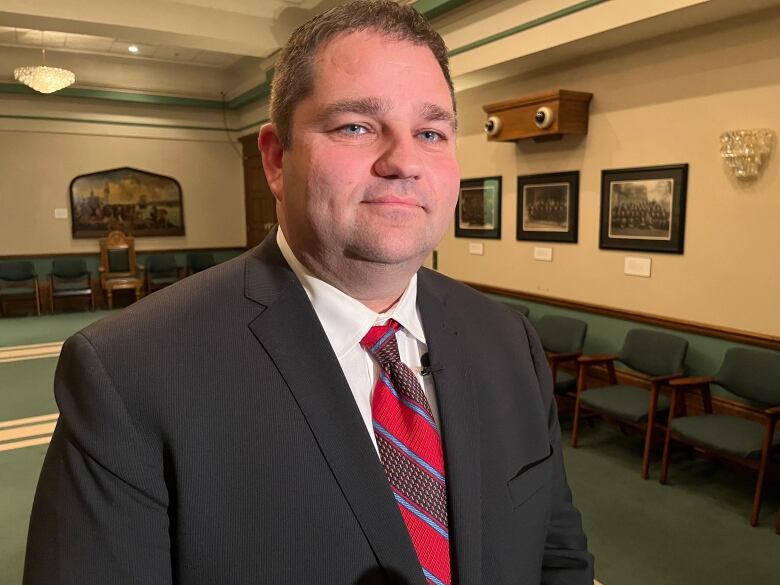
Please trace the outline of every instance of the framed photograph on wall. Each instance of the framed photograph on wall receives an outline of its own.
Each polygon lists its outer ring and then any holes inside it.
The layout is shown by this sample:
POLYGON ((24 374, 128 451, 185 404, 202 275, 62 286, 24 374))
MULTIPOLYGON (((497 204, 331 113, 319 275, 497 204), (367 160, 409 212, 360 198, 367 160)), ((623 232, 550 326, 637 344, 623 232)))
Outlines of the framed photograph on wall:
POLYGON ((128 167, 123 167, 78 176, 73 179, 70 186, 72 233, 74 239, 84 238, 88 239, 105 237, 112 231, 117 230, 136 237, 181 236, 185 234, 181 185, 173 178, 128 167))
POLYGON ((458 199, 455 210, 455 237, 482 238, 501 239, 501 198, 502 180, 501 176, 491 177, 462 180, 458 199))
POLYGON ((650 252, 683 254, 684 241, 688 164, 608 170, 602 171, 601 197, 600 248, 650 252))
POLYGON ((519 176, 517 187, 517 240, 560 242, 577 243, 578 232, 579 170, 566 172, 519 176))

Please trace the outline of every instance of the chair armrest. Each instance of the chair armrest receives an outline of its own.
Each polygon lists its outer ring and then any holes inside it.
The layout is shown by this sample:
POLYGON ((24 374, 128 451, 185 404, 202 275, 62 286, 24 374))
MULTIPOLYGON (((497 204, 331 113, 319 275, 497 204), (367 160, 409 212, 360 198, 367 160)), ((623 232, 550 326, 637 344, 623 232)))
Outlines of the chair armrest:
POLYGON ((581 356, 577 358, 577 362, 584 365, 595 365, 595 364, 612 362, 617 360, 619 356, 612 354, 607 355, 587 355, 581 356))
POLYGON ((654 384, 663 384, 670 383, 675 380, 683 377, 683 373, 679 372, 660 376, 652 377, 647 377, 648 381, 654 384))
POLYGON ((764 410, 763 413, 770 418, 770 419, 775 420, 780 418, 780 406, 776 406, 764 410))
POLYGON ((554 363, 561 363, 569 361, 575 361, 582 355, 581 352, 548 352, 547 356, 550 361, 554 363))
POLYGON ((713 377, 700 376, 698 377, 679 377, 672 379, 669 383, 669 385, 675 388, 679 388, 684 390, 696 388, 713 382, 713 377))

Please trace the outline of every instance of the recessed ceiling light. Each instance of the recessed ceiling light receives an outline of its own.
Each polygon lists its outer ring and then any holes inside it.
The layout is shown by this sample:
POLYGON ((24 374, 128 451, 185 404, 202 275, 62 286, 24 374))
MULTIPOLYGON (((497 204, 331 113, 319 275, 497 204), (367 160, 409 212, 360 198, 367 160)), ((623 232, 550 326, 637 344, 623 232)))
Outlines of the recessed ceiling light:
POLYGON ((139 52, 139 48, 135 45, 131 45, 128 47, 128 51, 134 54, 139 52))

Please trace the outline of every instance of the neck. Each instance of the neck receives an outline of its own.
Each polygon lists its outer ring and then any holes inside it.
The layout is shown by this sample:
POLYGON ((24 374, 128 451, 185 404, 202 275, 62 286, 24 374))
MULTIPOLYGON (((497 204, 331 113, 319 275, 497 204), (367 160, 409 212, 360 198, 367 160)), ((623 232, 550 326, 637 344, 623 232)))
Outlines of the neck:
POLYGON ((333 259, 326 259, 304 252, 294 252, 295 256, 314 276, 347 294, 375 312, 380 313, 387 311, 398 301, 406 289, 411 278, 419 268, 421 262, 413 261, 401 264, 380 264, 364 260, 344 257, 333 259))

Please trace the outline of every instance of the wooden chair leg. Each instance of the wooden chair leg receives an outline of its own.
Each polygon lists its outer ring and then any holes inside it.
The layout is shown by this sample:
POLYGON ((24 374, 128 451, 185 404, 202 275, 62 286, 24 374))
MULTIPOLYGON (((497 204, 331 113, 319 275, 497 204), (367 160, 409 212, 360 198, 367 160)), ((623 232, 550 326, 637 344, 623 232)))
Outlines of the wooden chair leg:
POLYGON ((771 419, 766 419, 765 428, 761 457, 756 485, 750 522, 750 526, 757 526, 759 518, 764 484, 766 473, 771 452, 774 430, 774 421, 771 419))
POLYGON ((652 441, 654 429, 656 411, 658 399, 658 388, 654 383, 651 388, 651 392, 648 415, 646 432, 641 474, 642 479, 647 479, 649 474, 650 457, 652 448, 652 441))
POLYGON ((110 288, 106 291, 106 295, 108 308, 110 311, 113 307, 112 296, 113 298, 113 292, 110 288))
POLYGON ((672 394, 668 420, 664 443, 661 467, 659 482, 664 485, 667 483, 668 475, 668 470, 670 454, 671 432, 671 426, 673 418, 677 411, 679 396, 678 391, 674 390, 672 394))

